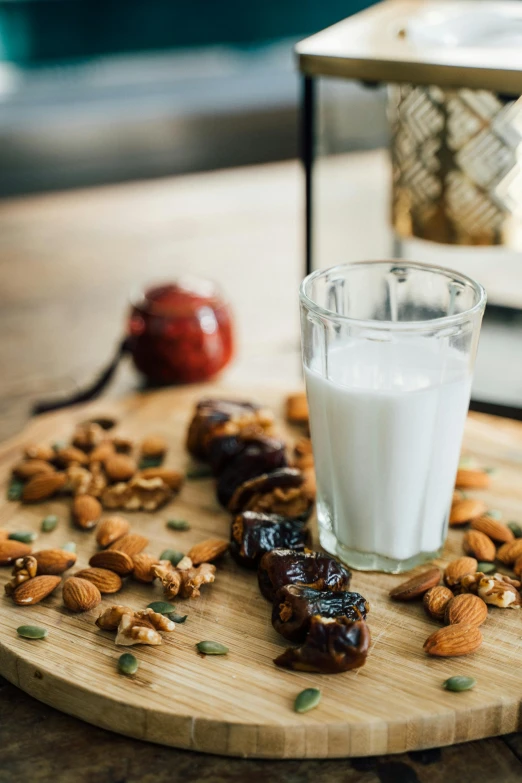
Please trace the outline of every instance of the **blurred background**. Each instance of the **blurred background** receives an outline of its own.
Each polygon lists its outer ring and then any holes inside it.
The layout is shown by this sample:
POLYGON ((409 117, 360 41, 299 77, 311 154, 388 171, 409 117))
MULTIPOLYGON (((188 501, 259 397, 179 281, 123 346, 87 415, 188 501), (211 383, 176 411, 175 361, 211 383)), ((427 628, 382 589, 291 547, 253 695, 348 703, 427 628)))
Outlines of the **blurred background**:
MULTIPOLYGON (((24 423, 35 400, 80 389, 109 360, 125 332, 130 291, 149 282, 171 280, 186 272, 218 281, 235 313, 237 351, 225 380, 232 385, 273 381, 289 386, 301 384, 297 290, 304 273, 304 184, 298 159, 300 83, 292 47, 300 39, 373 4, 365 0, 266 0, 261 4, 232 0, 191 0, 0 0, 0 331, 0 438, 16 432, 24 423)), ((318 162, 315 169, 317 265, 392 255, 393 239, 389 221, 390 175, 385 86, 365 86, 349 81, 321 79, 317 123, 318 162)), ((483 334, 475 387, 478 396, 512 405, 522 405, 522 266, 518 255, 453 249, 448 260, 486 283, 492 304, 483 334)), ((127 363, 119 371, 110 394, 136 388, 139 379, 127 363)), ((407 253, 429 262, 432 248, 421 241, 407 253)))
MULTIPOLYGON (((267 0, 262 4, 233 0, 217 3, 212 0, 126 0, 0 0, 0 194, 5 195, 249 164, 292 158, 297 154, 296 120, 298 104, 298 81, 291 52, 296 41, 372 4, 366 0, 267 0)), ((339 123, 334 123, 334 150, 382 146, 386 138, 383 91, 369 92, 352 84, 348 96, 352 104, 339 123)), ((339 107, 333 95, 330 112, 339 107)))

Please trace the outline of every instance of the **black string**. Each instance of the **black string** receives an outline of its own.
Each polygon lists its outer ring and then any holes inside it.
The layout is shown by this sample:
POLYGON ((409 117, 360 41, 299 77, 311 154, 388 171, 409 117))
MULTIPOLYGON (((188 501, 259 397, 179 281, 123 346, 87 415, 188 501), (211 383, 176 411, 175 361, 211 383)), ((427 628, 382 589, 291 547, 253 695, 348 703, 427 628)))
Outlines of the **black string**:
POLYGON ((32 409, 32 414, 37 415, 48 412, 61 409, 73 405, 89 401, 94 399, 101 393, 111 380, 123 356, 130 351, 129 338, 125 338, 120 344, 115 355, 108 366, 107 366, 91 386, 68 397, 65 397, 59 400, 44 400, 36 403, 32 409))

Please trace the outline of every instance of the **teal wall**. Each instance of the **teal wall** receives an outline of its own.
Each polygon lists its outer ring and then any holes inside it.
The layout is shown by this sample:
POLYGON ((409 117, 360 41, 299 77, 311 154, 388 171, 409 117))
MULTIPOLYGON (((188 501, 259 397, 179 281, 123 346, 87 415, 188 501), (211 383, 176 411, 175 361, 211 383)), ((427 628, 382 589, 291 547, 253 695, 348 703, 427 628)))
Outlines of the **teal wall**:
POLYGON ((250 46, 269 40, 309 35, 374 3, 370 0, 224 0, 0 0, 0 58, 25 65, 62 60, 80 59, 112 53, 161 50, 183 47, 197 47, 219 44, 250 46))

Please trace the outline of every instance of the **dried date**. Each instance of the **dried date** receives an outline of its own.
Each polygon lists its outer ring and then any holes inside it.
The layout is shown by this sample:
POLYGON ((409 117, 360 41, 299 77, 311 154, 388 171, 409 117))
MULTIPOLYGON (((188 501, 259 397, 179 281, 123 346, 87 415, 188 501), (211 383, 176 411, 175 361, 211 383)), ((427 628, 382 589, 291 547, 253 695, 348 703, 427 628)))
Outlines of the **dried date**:
POLYGON ((280 516, 250 511, 246 511, 235 516, 231 525, 231 542, 230 551, 237 562, 249 568, 257 568, 262 556, 273 549, 291 549, 297 551, 301 551, 310 544, 311 534, 305 527, 305 523, 301 521, 287 520, 280 516))
POLYGON ((318 590, 347 591, 350 585, 351 571, 330 555, 320 552, 298 552, 291 550, 276 549, 263 555, 258 570, 258 579, 260 591, 268 600, 273 601, 277 591, 286 585, 291 584, 307 585, 318 590))
POLYGON ((188 450, 195 458, 205 461, 209 458, 209 447, 213 439, 219 437, 240 436, 245 437, 266 434, 270 434, 274 420, 273 414, 267 409, 252 403, 218 399, 204 399, 197 404, 195 412, 188 429, 186 446, 188 450))
POLYGON ((278 666, 295 670, 330 674, 343 672, 360 667, 365 663, 370 644, 370 632, 364 620, 360 620, 353 622, 345 617, 330 618, 314 615, 311 620, 309 632, 303 645, 297 648, 289 648, 276 658, 274 662, 278 666))
POLYGON ((317 615, 328 618, 344 617, 353 622, 365 618, 369 610, 369 605, 365 598, 356 592, 319 590, 301 585, 292 584, 285 586, 278 591, 275 597, 272 615, 272 623, 275 630, 291 642, 304 642, 310 627, 312 616, 317 615))
MULTIPOLYGON (((234 457, 223 467, 218 479, 216 490, 219 502, 226 508, 229 504, 236 489, 245 482, 253 478, 287 466, 286 450, 284 442, 271 438, 263 437, 252 439, 246 439, 242 441, 242 447, 234 457)), ((224 464, 223 458, 220 464, 224 464)))
POLYGON ((302 471, 295 468, 281 468, 270 473, 266 473, 246 481, 235 490, 228 507, 232 514, 247 510, 278 514, 286 518, 295 519, 307 519, 311 512, 314 501, 314 497, 302 471))

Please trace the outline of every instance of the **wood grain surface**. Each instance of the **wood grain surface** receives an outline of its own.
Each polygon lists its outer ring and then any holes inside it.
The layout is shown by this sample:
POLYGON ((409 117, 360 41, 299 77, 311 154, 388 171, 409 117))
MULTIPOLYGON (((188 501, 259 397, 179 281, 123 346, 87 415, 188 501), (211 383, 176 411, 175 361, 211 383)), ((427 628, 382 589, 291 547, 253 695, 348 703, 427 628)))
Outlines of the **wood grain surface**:
MULTIPOLYGON (((515 731, 518 727, 521 679, 517 666, 522 646, 520 612, 492 610, 484 628, 484 645, 475 655, 453 660, 428 659, 422 651, 422 643, 435 626, 425 616, 420 605, 391 604, 386 593, 401 577, 355 573, 352 585, 371 601, 369 621, 374 643, 366 667, 353 673, 324 676, 278 670, 271 661, 286 644, 271 628, 269 604, 258 593, 255 576, 225 559, 215 581, 198 600, 177 603, 190 617, 159 648, 134 647, 141 666, 134 680, 116 674, 116 660, 123 650, 114 646, 114 636, 98 631, 93 623, 100 609, 76 616, 63 609, 60 591, 35 607, 16 608, 7 597, 0 600, 0 674, 36 698, 96 725, 137 738, 210 753, 267 758, 313 758, 374 755, 433 747, 515 731), (310 685, 322 688, 321 707, 300 716, 291 709, 296 693, 310 685), (442 680, 455 673, 471 674, 479 681, 473 691, 457 695, 441 690, 442 680), (15 628, 24 622, 45 625, 51 633, 45 642, 31 642, 17 637, 15 628), (221 641, 231 649, 227 657, 201 658, 193 645, 203 639, 221 641)), ((188 481, 180 496, 157 515, 129 514, 131 525, 151 538, 150 552, 157 554, 167 546, 184 551, 208 535, 228 537, 229 517, 217 505, 210 480, 188 481), (191 530, 179 533, 166 528, 167 518, 184 517, 191 523, 191 530)), ((522 425, 475 415, 468 421, 465 448, 483 464, 497 469, 490 490, 481 494, 490 507, 499 509, 507 518, 522 520, 522 425)), ((118 403, 90 405, 89 411, 117 413, 121 431, 136 437, 152 432, 164 432, 170 444, 168 464, 178 468, 188 463, 183 448, 184 431, 193 403, 203 392, 194 387, 129 397, 118 403)), ((79 555, 76 571, 85 566, 95 547, 94 536, 71 528, 67 501, 58 500, 30 508, 2 500, 0 526, 13 530, 37 530, 46 513, 58 513, 61 522, 52 534, 40 533, 34 549, 76 541, 79 555)), ((10 467, 25 442, 67 438, 74 423, 88 415, 85 407, 39 419, 0 449, 0 481, 7 482, 10 467)), ((116 601, 139 609, 162 595, 160 590, 128 581, 116 601)), ((280 411, 284 390, 256 390, 252 396, 280 411)), ((447 550, 459 554, 462 533, 452 532, 447 550)), ((3 568, 1 580, 6 582, 8 570, 3 568)), ((116 602, 107 596, 104 606, 116 602)))

